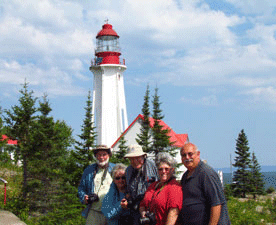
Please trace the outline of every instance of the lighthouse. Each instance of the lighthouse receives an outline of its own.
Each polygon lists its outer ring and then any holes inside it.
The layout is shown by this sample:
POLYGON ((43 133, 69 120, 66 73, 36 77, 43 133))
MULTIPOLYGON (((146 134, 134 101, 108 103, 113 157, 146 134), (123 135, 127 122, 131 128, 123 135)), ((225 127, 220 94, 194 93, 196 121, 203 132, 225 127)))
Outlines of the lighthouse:
POLYGON ((112 25, 107 22, 97 34, 96 39, 95 59, 92 60, 90 70, 94 75, 93 92, 93 104, 92 102, 93 122, 95 123, 97 135, 97 145, 104 144, 110 147, 114 143, 124 130, 128 127, 128 123, 124 87, 124 78, 123 74, 127 67, 125 65, 125 61, 121 62, 120 58, 121 54, 119 43, 119 36, 113 29, 112 25))

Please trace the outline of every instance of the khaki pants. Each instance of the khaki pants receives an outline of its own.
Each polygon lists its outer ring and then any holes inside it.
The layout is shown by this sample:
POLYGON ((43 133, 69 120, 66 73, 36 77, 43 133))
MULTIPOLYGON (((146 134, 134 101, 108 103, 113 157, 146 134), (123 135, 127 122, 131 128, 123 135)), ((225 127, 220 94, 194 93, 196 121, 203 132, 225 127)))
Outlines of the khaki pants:
POLYGON ((104 216, 102 212, 99 212, 92 209, 91 208, 88 214, 88 216, 86 220, 86 225, 107 225, 107 220, 104 216))

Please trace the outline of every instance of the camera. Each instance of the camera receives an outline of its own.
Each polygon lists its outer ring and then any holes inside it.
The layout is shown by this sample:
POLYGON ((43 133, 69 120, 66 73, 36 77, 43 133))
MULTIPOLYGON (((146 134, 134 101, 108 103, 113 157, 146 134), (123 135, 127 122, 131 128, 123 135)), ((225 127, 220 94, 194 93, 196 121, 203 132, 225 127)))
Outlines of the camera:
POLYGON ((128 205, 126 206, 130 209, 134 209, 133 210, 137 211, 139 207, 139 202, 138 202, 131 197, 132 196, 127 196, 126 198, 128 205))
POLYGON ((143 225, 147 224, 154 225, 156 224, 156 218, 154 213, 152 212, 146 212, 146 217, 142 218, 140 218, 140 224, 143 225))
POLYGON ((99 201, 99 198, 97 194, 93 193, 91 194, 89 194, 88 197, 87 203, 89 204, 93 204, 91 203, 95 202, 99 201))

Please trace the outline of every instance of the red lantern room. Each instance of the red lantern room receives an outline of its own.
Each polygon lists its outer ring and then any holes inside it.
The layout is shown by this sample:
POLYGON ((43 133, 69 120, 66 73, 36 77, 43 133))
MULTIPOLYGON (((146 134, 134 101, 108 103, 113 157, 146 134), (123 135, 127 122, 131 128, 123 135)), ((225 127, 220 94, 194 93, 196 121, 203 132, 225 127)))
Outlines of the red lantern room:
POLYGON ((95 61, 95 65, 108 64, 120 64, 120 60, 119 56, 121 55, 119 43, 119 37, 117 33, 112 29, 112 25, 107 23, 102 26, 102 30, 99 31, 96 37, 97 41, 96 42, 96 47, 95 54, 96 58, 95 61))

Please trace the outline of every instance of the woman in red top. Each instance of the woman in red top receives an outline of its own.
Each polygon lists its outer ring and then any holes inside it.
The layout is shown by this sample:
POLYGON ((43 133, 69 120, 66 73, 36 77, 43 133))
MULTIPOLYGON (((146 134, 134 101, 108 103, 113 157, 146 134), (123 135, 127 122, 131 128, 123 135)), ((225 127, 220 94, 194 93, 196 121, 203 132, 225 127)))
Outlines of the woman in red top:
POLYGON ((177 164, 173 157, 166 153, 159 153, 156 158, 156 164, 158 169, 159 177, 159 181, 152 183, 147 190, 145 194, 144 198, 140 204, 140 212, 142 219, 145 223, 143 224, 147 224, 147 220, 152 220, 150 214, 155 215, 152 217, 156 219, 156 225, 174 225, 176 222, 180 211, 182 207, 182 202, 183 198, 181 185, 177 182, 175 176, 174 176, 176 164, 177 164))

